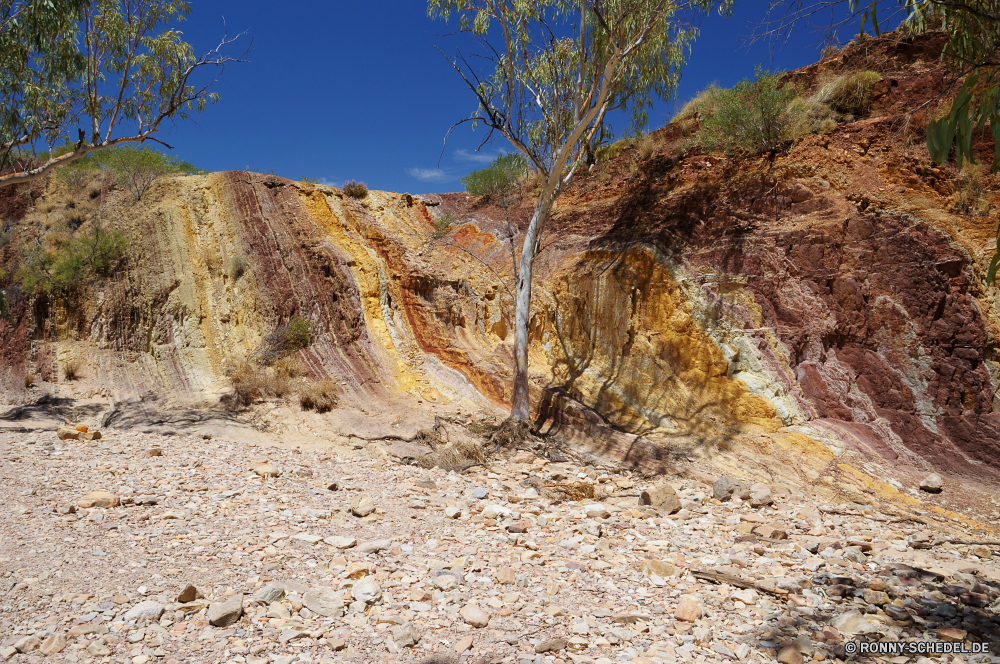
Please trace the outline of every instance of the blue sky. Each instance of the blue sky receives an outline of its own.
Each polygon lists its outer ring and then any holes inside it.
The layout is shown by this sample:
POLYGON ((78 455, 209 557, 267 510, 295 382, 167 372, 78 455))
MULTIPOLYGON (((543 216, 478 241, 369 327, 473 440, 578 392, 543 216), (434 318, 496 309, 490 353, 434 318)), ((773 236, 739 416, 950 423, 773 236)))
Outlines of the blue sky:
MULTIPOLYGON (((256 0, 193 0, 191 18, 180 27, 199 53, 213 48, 223 33, 223 16, 230 35, 245 30, 254 36, 250 63, 229 66, 216 85, 222 100, 191 121, 164 128, 160 136, 176 148, 173 153, 204 169, 270 171, 296 180, 305 175, 336 186, 350 178, 364 181, 373 189, 420 193, 462 190, 459 177, 481 166, 505 146, 498 141, 476 154, 475 149, 485 134, 465 126, 452 133, 442 155, 442 143, 449 126, 475 109, 470 93, 434 46, 453 54, 454 42, 444 35, 447 27, 426 17, 426 4, 418 1, 319 2, 314 0, 293 0, 278 4, 256 0)), ((677 96, 679 104, 713 81, 726 87, 751 74, 758 63, 773 69, 790 69, 816 62, 821 34, 799 29, 791 42, 773 53, 766 43, 747 48, 743 39, 765 12, 766 0, 754 0, 738 4, 737 13, 726 21, 715 15, 701 20, 702 35, 694 47, 677 96)), ((672 103, 659 103, 650 118, 650 129, 661 127, 676 106, 672 103)))

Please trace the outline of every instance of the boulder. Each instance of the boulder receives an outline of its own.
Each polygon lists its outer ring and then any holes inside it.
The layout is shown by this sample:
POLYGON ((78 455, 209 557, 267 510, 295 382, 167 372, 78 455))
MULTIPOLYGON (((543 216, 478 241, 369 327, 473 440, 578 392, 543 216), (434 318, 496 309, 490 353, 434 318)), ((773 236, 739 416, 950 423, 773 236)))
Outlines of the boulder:
POLYGON ((243 594, 236 594, 224 601, 211 604, 208 609, 207 613, 207 617, 210 624, 217 627, 225 627, 233 624, 239 620, 243 612, 243 594))
POLYGON ((359 517, 364 517, 372 514, 375 510, 374 500, 370 497, 365 495, 356 495, 351 501, 351 511, 354 516, 359 517))
POLYGON ((188 603, 204 597, 202 593, 192 584, 188 583, 182 591, 178 594, 176 601, 179 603, 188 603))
POLYGON ((304 596, 303 601, 304 606, 313 612, 324 617, 330 617, 335 618, 343 616, 343 600, 333 588, 321 587, 311 588, 304 596))
POLYGON ((488 613, 476 605, 471 603, 464 606, 460 613, 463 620, 468 624, 474 627, 479 628, 486 627, 489 623, 490 617, 488 613))
POLYGON ((367 604, 372 604, 378 600, 382 594, 381 588, 373 579, 365 578, 354 585, 351 592, 352 597, 357 601, 365 602, 367 604))
POLYGON ((735 497, 746 500, 750 497, 750 485, 743 480, 727 476, 716 480, 713 485, 713 496, 720 501, 728 501, 735 497))
POLYGON ((264 478, 278 477, 280 474, 280 470, 269 462, 260 464, 253 468, 253 472, 264 478))
POLYGON ((121 502, 119 496, 108 492, 100 491, 95 491, 87 494, 78 500, 77 503, 80 508, 90 508, 94 507, 105 508, 111 508, 119 506, 121 502))
POLYGON ((924 491, 930 493, 941 493, 943 486, 943 481, 939 474, 931 473, 922 479, 920 483, 919 488, 924 491))
POLYGON ((81 433, 74 428, 60 426, 57 429, 57 437, 61 440, 79 440, 79 438, 81 433))
POLYGON ((395 645, 399 648, 407 648, 416 646, 420 638, 414 625, 410 622, 406 622, 393 628, 392 633, 392 638, 395 645))
POLYGON ((704 610, 704 606, 700 599, 694 595, 688 594, 682 596, 674 615, 675 619, 687 622, 694 622, 702 617, 704 610))
POLYGON ((760 483, 756 483, 750 486, 750 490, 749 501, 752 508, 760 507, 773 504, 773 499, 771 489, 767 484, 760 483))
POLYGON ((286 593, 282 586, 273 584, 260 588, 252 597, 252 601, 266 604, 270 604, 279 601, 284 598, 286 593))
POLYGON ((641 492, 640 497, 640 504, 645 505, 649 505, 661 513, 666 515, 678 512, 681 508, 681 503, 674 488, 670 484, 662 483, 641 492))
POLYGON ((124 614, 123 619, 126 623, 131 620, 144 621, 155 621, 159 620, 164 611, 164 605, 152 600, 146 600, 138 604, 124 614))

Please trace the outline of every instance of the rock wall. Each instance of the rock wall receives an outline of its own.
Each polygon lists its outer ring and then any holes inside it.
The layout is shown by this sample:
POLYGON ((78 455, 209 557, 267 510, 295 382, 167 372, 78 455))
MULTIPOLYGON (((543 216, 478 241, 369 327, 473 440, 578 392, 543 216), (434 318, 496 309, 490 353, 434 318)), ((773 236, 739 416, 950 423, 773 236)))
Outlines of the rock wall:
MULTIPOLYGON (((902 148, 892 136, 899 117, 878 115, 841 126, 830 136, 807 136, 786 155, 759 161, 703 155, 686 148, 677 123, 655 134, 661 147, 645 161, 628 152, 596 175, 584 177, 560 200, 538 264, 531 332, 531 378, 539 425, 587 447, 626 458, 659 459, 724 448, 748 436, 803 436, 839 454, 848 448, 905 467, 993 477, 999 468, 997 394, 997 292, 982 281, 995 227, 987 217, 957 214, 955 200, 964 175, 929 163, 921 145, 902 148)), ((341 386, 343 407, 327 417, 351 428, 358 412, 370 420, 419 425, 437 405, 502 413, 510 396, 511 330, 510 255, 500 211, 460 194, 414 196, 377 192, 360 202, 337 190, 256 174, 237 172, 161 179, 141 203, 124 209, 116 223, 128 233, 134 251, 128 271, 70 303, 58 298, 21 299, 15 322, 1 325, 9 402, 28 399, 15 388, 17 372, 37 371, 52 389, 88 397, 59 379, 58 365, 70 356, 84 360, 94 394, 112 403, 213 408, 229 389, 227 370, 253 353, 272 329, 298 314, 317 324, 317 342, 298 354, 312 379, 333 378, 341 386), (457 220, 444 232, 433 225, 447 211, 457 220), (246 259, 243 275, 232 270, 234 259, 246 259)), ((919 61, 895 45, 883 62, 884 78, 895 80, 929 80, 919 61)), ((886 84, 882 103, 888 108, 902 104, 886 84)), ((529 209, 514 210, 515 222, 524 225, 529 209)))

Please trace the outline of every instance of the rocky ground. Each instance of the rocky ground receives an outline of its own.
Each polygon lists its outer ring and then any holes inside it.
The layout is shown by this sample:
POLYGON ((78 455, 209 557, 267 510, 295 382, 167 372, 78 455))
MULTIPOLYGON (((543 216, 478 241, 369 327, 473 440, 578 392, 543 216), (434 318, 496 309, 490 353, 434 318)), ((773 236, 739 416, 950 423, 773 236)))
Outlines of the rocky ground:
MULTIPOLYGON (((1000 645, 1000 572, 992 548, 943 518, 891 505, 821 505, 805 496, 719 478, 665 478, 670 487, 611 469, 548 461, 525 451, 460 474, 401 464, 377 446, 254 447, 237 441, 107 430, 100 440, 59 440, 52 429, 0 434, 2 533, 0 545, 0 658, 15 662, 238 662, 435 662, 556 663, 783 662, 847 660, 848 641, 942 640, 1000 645)), ((934 661, 997 661, 993 655, 944 656, 934 661)), ((903 664, 905 655, 880 660, 903 664)))

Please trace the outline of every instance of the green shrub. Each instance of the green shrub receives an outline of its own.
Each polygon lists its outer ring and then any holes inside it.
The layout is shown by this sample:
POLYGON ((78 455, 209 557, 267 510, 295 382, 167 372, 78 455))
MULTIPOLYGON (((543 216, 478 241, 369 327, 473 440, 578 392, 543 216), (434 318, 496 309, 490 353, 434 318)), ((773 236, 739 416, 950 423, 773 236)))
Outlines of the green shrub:
POLYGON ((88 282, 109 276, 119 270, 126 260, 128 249, 128 240, 120 231, 103 229, 100 224, 95 223, 87 230, 71 236, 51 249, 35 251, 28 256, 18 273, 18 278, 24 291, 31 293, 48 292, 67 293, 75 291, 88 282))
POLYGON ((840 113, 860 116, 869 112, 871 106, 874 87, 881 79, 880 75, 873 71, 862 71, 854 73, 843 75, 828 81, 820 86, 813 99, 818 102, 823 103, 840 113))
POLYGON ((787 140, 790 120, 787 110, 789 104, 797 95, 794 87, 784 85, 779 77, 757 67, 754 79, 745 79, 730 89, 719 90, 717 94, 717 106, 712 114, 702 118, 697 138, 707 149, 724 149, 728 154, 740 149, 752 154, 773 153, 782 148, 787 140))
POLYGON ((312 342, 314 335, 314 323, 308 319, 295 315, 290 320, 283 330, 281 334, 282 347, 288 354, 309 346, 312 342))
POLYGON ((625 152, 633 146, 635 142, 635 137, 625 137, 617 141, 608 145, 602 145, 596 150, 595 159, 596 163, 601 163, 613 160, 625 152))
POLYGON ((504 196, 519 185, 529 172, 527 159, 519 153, 508 153, 497 156, 491 164, 485 168, 473 171, 460 180, 468 193, 474 196, 496 199, 504 196))
POLYGON ((365 183, 354 180, 349 180, 344 183, 342 189, 346 196, 357 199, 363 199, 368 196, 368 189, 365 183))
POLYGON ((455 214, 451 211, 446 212, 439 218, 434 221, 433 225, 435 229, 432 234, 435 239, 439 239, 447 234, 457 219, 455 214))
POLYGON ((301 182, 309 184, 319 184, 319 179, 311 177, 305 176, 301 176, 300 179, 301 182))
MULTIPOLYGON (((128 144, 92 153, 81 159, 61 167, 57 170, 57 177, 73 188, 80 189, 102 171, 109 173, 116 186, 128 191, 137 202, 159 176, 173 174, 195 174, 204 172, 188 162, 165 154, 148 146, 139 146, 128 144)), ((54 156, 68 151, 72 148, 64 146, 52 152, 54 156)))

